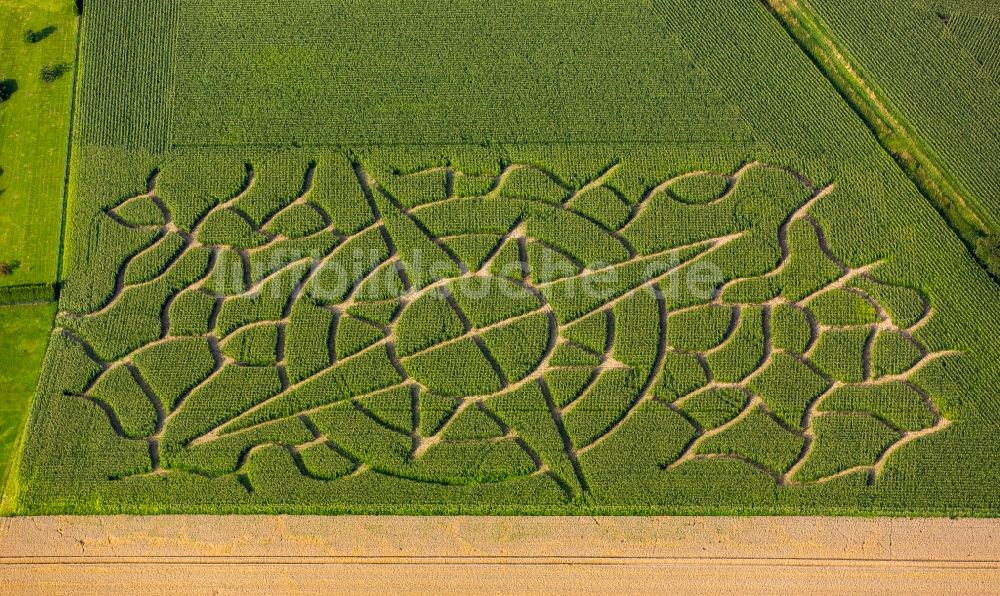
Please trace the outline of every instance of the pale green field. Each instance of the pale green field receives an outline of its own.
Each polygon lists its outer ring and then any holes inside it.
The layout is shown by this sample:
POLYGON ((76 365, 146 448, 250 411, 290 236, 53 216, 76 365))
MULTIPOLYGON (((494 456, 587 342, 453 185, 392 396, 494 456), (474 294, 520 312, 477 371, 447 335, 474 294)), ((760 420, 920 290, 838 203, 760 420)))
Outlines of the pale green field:
POLYGON ((12 275, 0 277, 0 285, 51 283, 56 280, 62 220, 62 211, 73 80, 72 65, 74 61, 77 22, 72 2, 52 0, 0 0, 0 79, 14 79, 18 88, 9 99, 0 105, 0 197, 0 262, 20 261, 20 265, 12 275), (69 65, 70 69, 58 79, 50 83, 42 83, 41 75, 42 68, 62 63, 69 65), (52 33, 35 44, 25 41, 26 30, 41 30, 50 26, 56 27, 52 33))
POLYGON ((31 402, 45 350, 56 304, 41 304, 0 307, 0 488, 5 484, 16 447, 31 402))

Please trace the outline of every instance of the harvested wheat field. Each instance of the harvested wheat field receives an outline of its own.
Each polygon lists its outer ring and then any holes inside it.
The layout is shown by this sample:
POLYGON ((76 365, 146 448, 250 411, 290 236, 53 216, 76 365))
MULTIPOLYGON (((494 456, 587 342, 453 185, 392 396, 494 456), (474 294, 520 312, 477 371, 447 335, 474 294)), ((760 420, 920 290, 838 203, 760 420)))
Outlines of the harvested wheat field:
POLYGON ((94 517, 11 518, 0 525, 0 578, 15 590, 54 593, 243 593, 247 592, 428 593, 524 593, 528 592, 639 593, 740 591, 758 593, 833 593, 837 592, 916 593, 994 592, 1000 587, 1000 562, 993 547, 999 535, 992 521, 805 518, 643 518, 351 517, 228 517, 194 516, 138 517, 94 517))
POLYGON ((444 568, 466 568, 465 582, 521 576, 547 586, 607 587, 640 567, 669 586, 713 588, 738 577, 760 589, 861 587, 892 572, 903 587, 988 580, 994 556, 966 536, 990 531, 1000 509, 1000 210, 996 181, 1000 135, 1000 22, 986 0, 886 0, 882 6, 827 0, 285 0, 276 3, 223 0, 0 0, 0 513, 8 516, 4 570, 25 591, 88 578, 133 590, 186 578, 208 590, 234 569, 276 588, 308 589, 333 569, 345 589, 374 571, 430 589, 444 568), (87 555, 62 549, 63 530, 80 538, 87 555), (945 557, 951 545, 970 545, 969 555, 945 557), (397 530, 405 555, 385 549, 397 530), (440 541, 452 529, 468 548, 440 541), (748 547, 743 531, 769 537, 748 547))

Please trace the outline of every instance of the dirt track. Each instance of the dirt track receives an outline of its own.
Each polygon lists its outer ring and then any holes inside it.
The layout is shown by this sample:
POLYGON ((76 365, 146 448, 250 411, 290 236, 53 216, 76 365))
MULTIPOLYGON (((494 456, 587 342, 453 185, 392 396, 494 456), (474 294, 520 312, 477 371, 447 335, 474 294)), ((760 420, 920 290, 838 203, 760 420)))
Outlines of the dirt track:
POLYGON ((865 591, 884 593, 1000 592, 1000 523, 988 520, 904 520, 832 518, 457 518, 365 517, 169 516, 165 517, 17 518, 0 520, 0 584, 17 593, 112 593, 383 592, 581 592, 748 591, 774 593, 865 591))

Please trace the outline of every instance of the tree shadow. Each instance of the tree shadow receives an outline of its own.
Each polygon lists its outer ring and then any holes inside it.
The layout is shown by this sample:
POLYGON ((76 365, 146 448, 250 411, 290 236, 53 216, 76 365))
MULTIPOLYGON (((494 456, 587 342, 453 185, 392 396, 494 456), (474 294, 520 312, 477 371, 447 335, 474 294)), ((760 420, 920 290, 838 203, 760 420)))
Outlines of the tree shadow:
POLYGON ((9 99, 18 89, 18 85, 15 79, 4 79, 0 81, 0 103, 1 103, 9 99))
POLYGON ((54 26, 50 25, 38 30, 29 29, 25 33, 25 42, 33 44, 42 41, 54 33, 58 29, 54 26))

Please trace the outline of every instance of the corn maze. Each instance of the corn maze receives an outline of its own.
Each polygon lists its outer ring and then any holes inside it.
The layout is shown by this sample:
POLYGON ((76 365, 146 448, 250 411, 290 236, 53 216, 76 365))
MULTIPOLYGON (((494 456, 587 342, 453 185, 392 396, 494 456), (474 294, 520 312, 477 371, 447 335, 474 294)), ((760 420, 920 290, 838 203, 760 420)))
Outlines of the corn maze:
POLYGON ((92 312, 62 312, 56 333, 79 348, 93 372, 79 390, 64 393, 100 410, 118 437, 145 445, 149 457, 136 468, 123 467, 113 478, 174 473, 236 477, 250 493, 267 468, 291 465, 309 479, 327 483, 372 473, 443 485, 503 482, 521 476, 547 476, 573 499, 588 490, 588 453, 609 441, 641 411, 683 420, 682 449, 659 464, 664 471, 710 458, 730 458, 768 475, 779 485, 818 482, 858 473, 872 484, 897 448, 948 426, 932 396, 911 379, 924 365, 957 353, 927 350, 913 334, 934 315, 920 293, 878 281, 878 263, 849 268, 831 253, 810 208, 833 187, 818 188, 794 173, 753 161, 731 175, 695 172, 667 179, 631 206, 603 181, 628 164, 616 163, 578 189, 564 187, 555 173, 524 164, 508 164, 497 177, 473 180, 448 166, 418 171, 382 183, 356 164, 357 182, 370 212, 369 223, 354 231, 338 229, 324 209, 310 199, 317 167, 308 166, 301 194, 282 204, 261 203, 253 194, 256 171, 249 165, 243 188, 181 225, 157 193, 158 171, 150 177, 148 192, 125 199, 104 213, 115 225, 152 239, 124 260, 109 298, 92 312), (722 271, 712 260, 747 235, 745 230, 653 251, 641 231, 659 213, 721 208, 781 187, 791 192, 794 209, 777 229, 779 263, 765 275, 695 287, 722 271))

